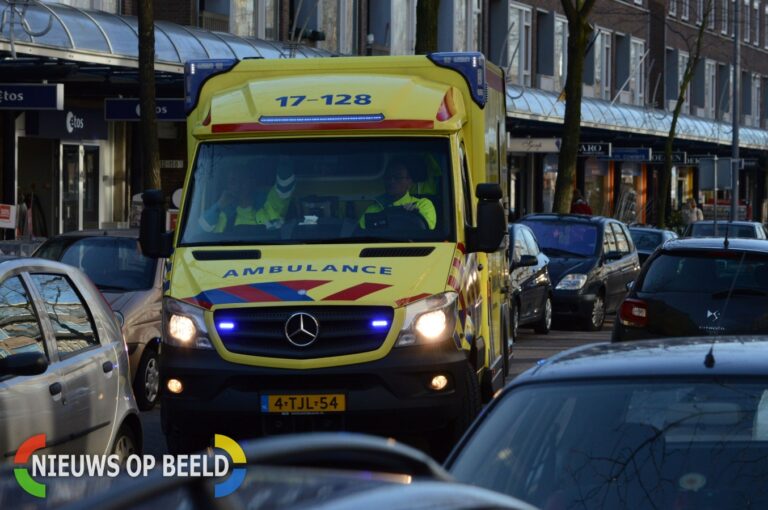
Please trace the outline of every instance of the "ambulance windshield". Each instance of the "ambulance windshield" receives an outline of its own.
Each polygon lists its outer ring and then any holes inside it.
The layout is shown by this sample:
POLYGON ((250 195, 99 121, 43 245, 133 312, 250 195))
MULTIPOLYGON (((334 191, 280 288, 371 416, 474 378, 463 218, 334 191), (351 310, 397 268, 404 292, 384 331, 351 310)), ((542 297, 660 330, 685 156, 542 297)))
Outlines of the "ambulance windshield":
POLYGON ((452 241, 455 237, 449 139, 445 138, 358 138, 212 142, 200 144, 186 197, 180 245, 225 245, 452 241))

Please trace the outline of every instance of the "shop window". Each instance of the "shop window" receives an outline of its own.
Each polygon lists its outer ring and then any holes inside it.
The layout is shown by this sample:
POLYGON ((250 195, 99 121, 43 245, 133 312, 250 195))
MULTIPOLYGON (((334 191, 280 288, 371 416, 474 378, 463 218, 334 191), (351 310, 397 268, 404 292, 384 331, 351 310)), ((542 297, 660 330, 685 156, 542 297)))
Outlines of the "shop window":
POLYGON ((639 163, 629 162, 623 162, 621 168, 621 181, 617 187, 618 195, 616 210, 613 216, 623 222, 628 224, 636 222, 641 219, 638 208, 639 206, 639 197, 643 194, 642 179, 642 169, 639 163))
POLYGON ((548 154, 544 156, 543 175, 542 212, 552 212, 553 208, 556 181, 557 179, 559 154, 548 154))
POLYGON ((506 63, 508 80, 513 83, 527 86, 531 86, 531 75, 532 11, 531 7, 515 4, 509 4, 509 17, 510 21, 509 36, 507 43, 507 59, 506 63))
POLYGON ((585 160, 584 175, 584 197, 595 215, 610 215, 610 211, 609 194, 611 189, 611 185, 609 173, 609 162, 604 160, 599 160, 595 158, 589 158, 585 160))

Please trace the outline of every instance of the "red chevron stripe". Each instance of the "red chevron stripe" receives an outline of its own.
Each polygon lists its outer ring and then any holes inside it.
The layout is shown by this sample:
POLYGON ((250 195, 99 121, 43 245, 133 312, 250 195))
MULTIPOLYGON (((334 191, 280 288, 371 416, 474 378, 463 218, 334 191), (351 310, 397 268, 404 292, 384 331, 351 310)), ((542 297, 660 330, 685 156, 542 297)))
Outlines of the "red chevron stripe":
POLYGON ((405 305, 419 300, 429 296, 431 294, 427 293, 423 293, 418 295, 417 295, 406 298, 401 298, 403 299, 396 300, 396 306, 400 307, 405 305))
POLYGON ((266 302, 281 301, 281 299, 260 289, 247 285, 242 285, 238 286, 233 286, 219 289, 219 290, 240 298, 245 300, 248 302, 266 302))
POLYGON ((375 283, 362 283, 354 286, 331 295, 323 299, 323 301, 353 301, 370 294, 389 287, 392 285, 375 283))
POLYGON ((295 280, 293 281, 288 281, 278 282, 287 287, 297 291, 302 290, 306 290, 308 291, 327 283, 331 280, 295 280))

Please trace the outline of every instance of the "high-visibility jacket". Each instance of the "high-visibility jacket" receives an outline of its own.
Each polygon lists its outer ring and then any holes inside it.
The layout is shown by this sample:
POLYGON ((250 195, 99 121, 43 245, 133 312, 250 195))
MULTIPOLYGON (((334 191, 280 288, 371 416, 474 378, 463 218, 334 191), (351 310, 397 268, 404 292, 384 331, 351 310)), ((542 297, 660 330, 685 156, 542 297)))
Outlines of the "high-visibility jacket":
POLYGON ((386 195, 378 198, 376 203, 368 207, 360 219, 359 224, 361 228, 365 228, 365 218, 366 214, 376 213, 384 210, 384 208, 390 206, 394 207, 403 206, 407 204, 416 204, 416 208, 421 215, 425 220, 430 230, 434 230, 436 226, 436 211, 433 203, 429 199, 423 198, 418 198, 411 196, 408 192, 399 199, 390 203, 390 199, 388 199, 386 195))

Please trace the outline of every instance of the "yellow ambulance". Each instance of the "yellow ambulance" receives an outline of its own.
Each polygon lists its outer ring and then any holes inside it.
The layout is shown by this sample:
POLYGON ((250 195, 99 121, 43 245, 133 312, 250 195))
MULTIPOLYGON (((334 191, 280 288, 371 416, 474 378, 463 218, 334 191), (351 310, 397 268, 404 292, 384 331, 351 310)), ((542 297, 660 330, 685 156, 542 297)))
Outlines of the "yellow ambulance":
POLYGON ((508 273, 506 231, 505 91, 503 73, 478 53, 438 53, 425 56, 327 58, 291 60, 197 61, 186 64, 186 92, 189 162, 178 226, 174 232, 164 232, 163 198, 159 191, 145 192, 141 237, 144 252, 152 256, 167 257, 161 361, 162 425, 171 453, 204 448, 213 433, 242 437, 306 430, 358 430, 394 436, 428 437, 437 454, 446 452, 489 398, 502 386, 510 354, 507 300, 508 273))

